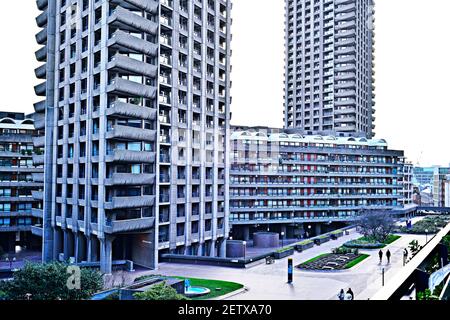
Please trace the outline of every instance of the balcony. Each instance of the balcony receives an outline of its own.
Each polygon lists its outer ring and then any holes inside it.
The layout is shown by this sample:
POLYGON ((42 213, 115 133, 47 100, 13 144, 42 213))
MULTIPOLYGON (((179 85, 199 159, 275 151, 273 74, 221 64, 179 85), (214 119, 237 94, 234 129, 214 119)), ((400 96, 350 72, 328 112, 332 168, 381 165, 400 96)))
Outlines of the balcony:
POLYGON ((105 209, 120 209, 133 208, 150 207, 154 205, 155 201, 155 196, 132 196, 130 197, 114 197, 113 196, 112 201, 105 202, 105 209))
POLYGON ((155 224, 155 218, 140 218, 142 219, 123 220, 110 222, 109 225, 105 227, 105 232, 110 234, 117 233, 130 232, 137 231, 141 231, 153 228, 155 224))
POLYGON ((45 79, 46 77, 46 69, 47 65, 45 64, 44 64, 39 67, 35 69, 35 74, 38 79, 45 79))
POLYGON ((44 173, 40 172, 42 173, 32 173, 32 177, 34 182, 39 182, 43 183, 44 181, 44 173))
POLYGON ((106 133, 106 139, 120 139, 137 141, 141 141, 152 142, 156 141, 156 130, 151 130, 140 128, 129 127, 127 126, 116 125, 106 133))
POLYGON ((34 104, 35 113, 36 112, 44 112, 45 110, 46 105, 46 101, 44 100, 39 102, 38 102, 34 104))
POLYGON ((36 166, 43 165, 44 163, 44 155, 38 155, 34 154, 33 157, 33 164, 36 166))
POLYGON ((41 219, 43 219, 43 211, 42 209, 32 208, 32 209, 31 213, 33 217, 41 219))
POLYGON ((45 26, 47 24, 48 20, 48 10, 44 10, 37 18, 36 16, 36 22, 37 26, 41 28, 45 26))
POLYGON ((141 174, 121 173, 114 173, 111 178, 107 179, 106 178, 105 184, 109 186, 112 185, 151 185, 155 183, 155 175, 153 174, 141 174))
POLYGON ((156 159, 156 156, 154 152, 137 151, 123 150, 114 150, 110 152, 109 151, 107 156, 106 161, 111 162, 119 162, 140 163, 154 163, 156 159))
POLYGON ((43 230, 42 226, 31 226, 31 233, 36 236, 41 237, 43 237, 43 230))
POLYGON ((117 77, 118 78, 112 79, 108 87, 108 92, 115 92, 120 93, 131 96, 145 97, 146 98, 152 99, 156 97, 156 88, 145 85, 117 77))
POLYGON ((46 9, 48 6, 48 0, 37 0, 36 2, 38 9, 42 11, 46 9))
POLYGON ((33 137, 33 143, 34 147, 38 148, 40 147, 44 147, 45 145, 45 136, 36 136, 38 137, 33 137))
POLYGON ((147 63, 118 54, 114 55, 108 64, 108 69, 113 69, 121 71, 127 73, 138 75, 146 75, 144 76, 155 78, 157 74, 157 67, 147 63))
POLYGON ((156 109, 149 108, 119 101, 116 101, 111 103, 109 108, 105 111, 107 115, 115 115, 141 119, 148 120, 156 120, 156 109))
POLYGON ((122 0, 125 2, 141 9, 147 12, 152 13, 154 14, 158 12, 158 6, 159 8, 158 1, 150 0, 122 0))
POLYGON ((45 96, 46 94, 46 82, 44 82, 40 84, 35 86, 34 89, 36 95, 39 96, 45 96))
POLYGON ((158 26, 156 23, 141 16, 139 16, 128 10, 121 7, 118 7, 113 11, 111 13, 109 22, 118 24, 119 29, 124 24, 127 26, 123 29, 130 29, 130 27, 143 32, 155 35, 157 34, 158 26))
POLYGON ((45 28, 41 30, 41 31, 37 33, 35 37, 38 44, 42 44, 46 43, 47 39, 47 29, 45 26, 45 28))
POLYGON ((138 52, 151 56, 156 56, 158 53, 158 47, 157 45, 147 41, 140 38, 135 37, 121 30, 117 30, 111 37, 109 41, 108 46, 117 46, 122 47, 138 52))

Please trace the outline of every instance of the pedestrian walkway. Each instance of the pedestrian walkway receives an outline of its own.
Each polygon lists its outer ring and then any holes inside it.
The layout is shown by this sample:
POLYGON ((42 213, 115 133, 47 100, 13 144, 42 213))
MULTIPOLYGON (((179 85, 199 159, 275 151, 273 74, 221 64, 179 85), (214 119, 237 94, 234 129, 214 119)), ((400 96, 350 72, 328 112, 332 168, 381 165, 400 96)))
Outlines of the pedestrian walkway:
MULTIPOLYGON (((385 281, 387 282, 400 272, 403 266, 403 249, 408 247, 409 242, 415 239, 419 240, 421 244, 425 244, 425 236, 403 235, 400 239, 383 249, 384 253, 388 249, 392 252, 391 263, 387 264, 386 259, 379 265, 378 250, 363 250, 371 256, 352 269, 343 271, 325 272, 301 271, 295 267, 294 276, 294 281, 292 285, 287 284, 287 258, 277 261, 271 265, 261 264, 248 269, 238 269, 210 266, 161 263, 159 270, 147 272, 138 272, 133 275, 136 277, 149 274, 160 274, 168 276, 180 276, 230 281, 241 283, 248 289, 239 294, 229 297, 230 300, 337 300, 337 295, 341 289, 352 288, 356 300, 366 300, 372 297, 382 286, 382 269, 385 268, 385 281)), ((310 249, 292 256, 295 266, 323 253, 330 253, 332 249, 341 246, 345 242, 362 237, 353 228, 348 235, 341 238, 310 249)))

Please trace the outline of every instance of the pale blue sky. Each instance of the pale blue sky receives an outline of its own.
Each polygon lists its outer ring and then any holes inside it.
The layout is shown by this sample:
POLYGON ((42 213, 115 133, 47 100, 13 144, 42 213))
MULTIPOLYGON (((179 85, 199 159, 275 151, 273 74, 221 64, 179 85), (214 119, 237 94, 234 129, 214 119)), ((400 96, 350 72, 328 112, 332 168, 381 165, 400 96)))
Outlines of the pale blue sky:
MULTIPOLYGON (((448 77, 450 73, 450 47, 448 34, 450 27, 448 16, 450 0, 377 0, 376 5, 376 129, 378 137, 387 139, 393 149, 405 149, 408 158, 415 163, 419 160, 425 165, 437 164, 446 165, 450 164, 450 146, 445 142, 449 136, 450 101, 448 95, 450 84, 448 77)), ((233 0, 233 43, 232 103, 233 124, 282 126, 283 105, 284 33, 284 0, 233 0)), ((2 49, 0 53, 0 69, 2 73, 0 80, 1 110, 33 112, 32 104, 37 101, 32 88, 38 82, 33 71, 38 65, 33 55, 37 48, 33 35, 38 31, 34 21, 37 11, 34 0, 19 1, 4 1, 0 15, 0 26, 2 33, 2 49)))

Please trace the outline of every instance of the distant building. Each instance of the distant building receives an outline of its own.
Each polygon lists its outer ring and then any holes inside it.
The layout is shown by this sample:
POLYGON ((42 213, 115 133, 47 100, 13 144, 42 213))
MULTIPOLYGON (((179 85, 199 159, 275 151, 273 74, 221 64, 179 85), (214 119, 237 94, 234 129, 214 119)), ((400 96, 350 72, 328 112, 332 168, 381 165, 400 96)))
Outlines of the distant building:
POLYGON ((414 190, 413 185, 412 179, 413 180, 413 164, 405 161, 407 160, 403 159, 401 160, 405 162, 401 169, 401 174, 399 180, 399 184, 403 185, 402 186, 401 192, 402 198, 401 196, 400 203, 403 205, 409 205, 414 203, 413 198, 413 194, 414 190))
POLYGON ((15 252, 16 246, 29 249, 40 248, 40 239, 31 233, 32 225, 39 223, 40 219, 33 214, 33 210, 39 207, 39 202, 32 197, 41 195, 40 190, 42 183, 37 182, 33 182, 33 179, 43 178, 43 168, 36 168, 33 164, 33 156, 43 151, 33 147, 33 139, 35 135, 34 121, 27 117, 23 113, 5 112, 0 112, 0 243, 1 251, 8 252, 15 252))
POLYGON ((301 128, 305 134, 328 134, 349 133, 370 138, 374 137, 375 103, 375 86, 374 53, 375 48, 373 19, 375 8, 374 0, 357 1, 329 0, 325 1, 309 0, 285 0, 285 99, 284 128, 301 128))
POLYGON ((413 183, 419 185, 424 186, 428 185, 432 186, 433 184, 434 171, 435 167, 414 167, 413 170, 413 183))
POLYGON ((445 207, 445 187, 450 175, 450 168, 446 167, 435 167, 434 169, 433 182, 433 188, 432 192, 433 196, 433 205, 437 207, 445 207))
POLYGON ((347 137, 321 136, 314 135, 304 136, 300 134, 288 133, 284 130, 260 127, 254 128, 236 127, 231 137, 230 184, 230 220, 234 239, 248 240, 254 232, 268 230, 285 234, 289 238, 296 238, 308 234, 318 234, 353 221, 361 211, 366 209, 389 210, 402 210, 402 195, 403 151, 390 150, 385 140, 347 137))

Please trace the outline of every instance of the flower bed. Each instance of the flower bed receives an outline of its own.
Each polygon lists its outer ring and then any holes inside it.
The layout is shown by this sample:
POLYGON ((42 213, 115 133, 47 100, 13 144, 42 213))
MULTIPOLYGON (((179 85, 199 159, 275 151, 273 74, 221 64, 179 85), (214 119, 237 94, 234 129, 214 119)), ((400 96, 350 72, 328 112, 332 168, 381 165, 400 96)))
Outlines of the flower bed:
POLYGON ((349 248, 366 249, 370 250, 371 249, 379 249, 383 248, 387 245, 392 243, 400 238, 400 236, 394 235, 390 235, 384 242, 380 242, 364 237, 354 240, 345 243, 343 246, 349 248))

